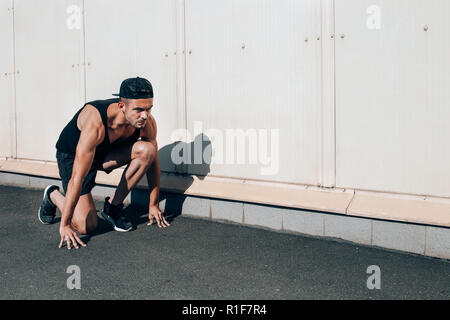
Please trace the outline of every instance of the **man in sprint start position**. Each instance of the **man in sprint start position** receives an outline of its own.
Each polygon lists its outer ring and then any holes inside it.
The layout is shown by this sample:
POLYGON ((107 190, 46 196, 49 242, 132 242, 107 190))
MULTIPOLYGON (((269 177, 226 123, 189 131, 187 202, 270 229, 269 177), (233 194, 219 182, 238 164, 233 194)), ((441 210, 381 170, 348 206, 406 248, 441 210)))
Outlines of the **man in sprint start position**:
POLYGON ((149 226, 155 219, 159 227, 165 227, 169 225, 163 216, 159 208, 160 167, 158 157, 158 148, 156 140, 157 129, 155 121, 151 114, 153 103, 153 87, 147 79, 137 77, 124 80, 120 87, 119 98, 88 102, 80 109, 62 131, 56 145, 58 167, 65 195, 61 193, 58 186, 52 185, 45 189, 42 203, 38 213, 39 220, 45 224, 51 224, 55 219, 56 207, 61 211, 60 237, 60 249, 66 241, 67 248, 85 246, 75 231, 86 235, 96 229, 98 222, 96 210, 91 192, 94 186, 97 169, 109 173, 116 168, 127 165, 113 197, 106 197, 101 215, 111 223, 116 231, 126 232, 132 229, 132 225, 122 213, 124 198, 146 173, 150 193, 149 212, 149 226))

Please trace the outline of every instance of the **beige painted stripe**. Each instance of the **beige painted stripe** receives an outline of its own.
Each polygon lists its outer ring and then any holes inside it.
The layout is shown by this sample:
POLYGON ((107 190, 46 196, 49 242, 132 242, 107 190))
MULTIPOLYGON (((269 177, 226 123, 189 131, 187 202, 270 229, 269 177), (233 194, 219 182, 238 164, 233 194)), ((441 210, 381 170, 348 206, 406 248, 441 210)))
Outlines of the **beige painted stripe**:
POLYGON ((409 222, 445 226, 450 226, 450 204, 438 200, 420 199, 402 199, 397 196, 395 197, 361 194, 356 193, 354 199, 348 209, 347 214, 357 216, 409 222))
POLYGON ((285 185, 282 187, 254 183, 242 182, 224 182, 216 179, 216 181, 205 179, 203 181, 195 176, 189 177, 166 176, 161 182, 161 188, 170 191, 182 192, 186 194, 241 201, 306 209, 332 212, 344 214, 349 203, 352 197, 352 193, 309 190, 305 188, 300 188, 293 186, 285 185))
POLYGON ((0 171, 27 174, 55 178, 60 178, 59 175, 57 165, 54 163, 41 162, 37 161, 15 160, 8 159, 1 165, 0 171))
MULTIPOLYGON (((195 176, 186 176, 162 173, 161 178, 161 190, 200 196, 296 208, 337 213, 363 217, 383 219, 404 222, 409 222, 441 226, 450 226, 450 199, 416 197, 418 196, 356 191, 354 195, 352 191, 332 190, 294 185, 240 180, 228 178, 208 177, 201 179, 195 176)), ((0 160, 0 171, 18 173, 55 178, 59 178, 58 170, 56 163, 22 160, 0 160)), ((96 182, 102 184, 116 186, 119 182, 124 168, 120 168, 110 173, 98 172, 96 182)), ((139 186, 146 187, 146 177, 140 181, 139 186)))

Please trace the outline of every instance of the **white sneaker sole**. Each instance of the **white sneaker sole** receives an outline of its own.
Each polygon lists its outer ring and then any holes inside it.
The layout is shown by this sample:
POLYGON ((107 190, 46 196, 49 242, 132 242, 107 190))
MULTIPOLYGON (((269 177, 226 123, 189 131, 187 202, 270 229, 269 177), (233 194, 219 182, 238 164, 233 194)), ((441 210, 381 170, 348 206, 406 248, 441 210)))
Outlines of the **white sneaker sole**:
POLYGON ((116 227, 115 223, 114 222, 108 215, 104 214, 104 213, 102 210, 101 214, 104 219, 113 225, 115 231, 122 232, 127 232, 131 230, 133 228, 131 227, 128 229, 123 229, 116 227))

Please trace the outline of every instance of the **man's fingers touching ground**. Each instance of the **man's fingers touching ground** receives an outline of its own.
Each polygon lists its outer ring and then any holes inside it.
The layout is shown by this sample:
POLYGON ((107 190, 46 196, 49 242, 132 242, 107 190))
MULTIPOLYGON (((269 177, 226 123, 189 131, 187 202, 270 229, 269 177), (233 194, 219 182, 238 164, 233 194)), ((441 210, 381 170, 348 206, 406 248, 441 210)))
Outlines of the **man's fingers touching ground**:
POLYGON ((162 227, 166 227, 170 225, 165 219, 162 215, 160 222, 161 220, 161 225, 162 227))
POLYGON ((61 240, 58 247, 61 248, 63 247, 65 241, 66 243, 67 248, 69 251, 72 247, 72 246, 77 249, 79 248, 79 245, 86 247, 86 244, 80 239, 76 233, 72 231, 73 232, 62 236, 61 235, 61 240))
POLYGON ((147 225, 149 226, 153 224, 153 219, 155 219, 157 224, 159 228, 163 228, 171 225, 167 222, 167 221, 162 214, 160 216, 156 215, 150 218, 149 219, 149 223, 147 225))

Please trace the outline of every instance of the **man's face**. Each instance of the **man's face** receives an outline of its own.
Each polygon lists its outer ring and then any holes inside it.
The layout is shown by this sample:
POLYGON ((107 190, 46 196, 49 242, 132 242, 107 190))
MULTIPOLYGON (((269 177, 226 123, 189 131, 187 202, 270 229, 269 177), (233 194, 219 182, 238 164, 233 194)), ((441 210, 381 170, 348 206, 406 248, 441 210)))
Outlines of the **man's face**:
POLYGON ((130 125, 138 129, 144 127, 153 107, 153 98, 149 98, 145 99, 128 99, 123 102, 123 107, 120 107, 124 113, 126 119, 130 125))

